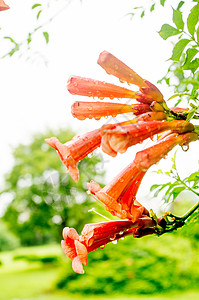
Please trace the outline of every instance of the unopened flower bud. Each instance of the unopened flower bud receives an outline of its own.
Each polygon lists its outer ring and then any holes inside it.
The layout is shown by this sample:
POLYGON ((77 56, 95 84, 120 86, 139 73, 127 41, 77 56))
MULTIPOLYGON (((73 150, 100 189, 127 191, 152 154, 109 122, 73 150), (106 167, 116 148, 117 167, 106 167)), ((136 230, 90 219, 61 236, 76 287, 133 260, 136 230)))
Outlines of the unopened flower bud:
POLYGON ((159 103, 155 101, 153 101, 150 106, 150 109, 151 107, 152 111, 157 112, 164 112, 164 110, 163 106, 159 103))

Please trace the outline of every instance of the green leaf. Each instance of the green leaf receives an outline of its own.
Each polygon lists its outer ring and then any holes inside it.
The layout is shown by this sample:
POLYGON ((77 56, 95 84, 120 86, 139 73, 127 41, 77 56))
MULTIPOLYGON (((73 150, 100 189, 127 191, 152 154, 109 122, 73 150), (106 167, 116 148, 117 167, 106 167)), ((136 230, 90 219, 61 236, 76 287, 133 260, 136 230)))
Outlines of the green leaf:
POLYGON ((171 196, 172 195, 168 194, 163 196, 163 199, 167 204, 169 200, 171 196))
POLYGON ((183 30, 184 28, 184 22, 182 16, 182 12, 178 10, 173 9, 173 21, 177 28, 178 29, 179 29, 183 30))
POLYGON ((32 8, 33 9, 39 6, 41 6, 41 4, 37 3, 33 5, 32 8))
POLYGON ((187 65, 191 62, 193 58, 198 52, 199 51, 195 48, 190 48, 188 49, 187 49, 186 53, 186 57, 185 62, 183 66, 183 69, 185 66, 185 69, 187 65))
POLYGON ((177 187, 172 190, 173 202, 179 194, 184 190, 185 190, 185 187, 177 187))
POLYGON ((42 11, 43 10, 39 10, 38 14, 37 12, 37 18, 36 16, 37 20, 38 20, 42 11))
POLYGON ((144 17, 145 13, 145 11, 143 10, 140 16, 142 19, 144 17))
POLYGON ((184 1, 180 1, 177 7, 177 11, 178 10, 184 5, 184 1))
POLYGON ((169 182, 165 184, 156 185, 158 186, 154 185, 151 187, 154 191, 156 188, 156 191, 153 196, 156 197, 157 197, 160 192, 167 186, 170 186, 171 184, 171 182, 169 182))
POLYGON ((165 191, 165 195, 169 195, 172 194, 171 190, 177 185, 179 185, 179 183, 175 181, 173 184, 170 184, 166 192, 165 191))
POLYGON ((160 31, 159 30, 159 35, 165 40, 169 37, 179 34, 180 32, 179 30, 175 28, 168 24, 163 24, 160 31))
POLYGON ((189 39, 183 39, 179 41, 175 44, 175 45, 173 49, 171 60, 178 61, 179 61, 180 58, 186 46, 190 41, 189 39))
POLYGON ((155 7, 155 2, 150 8, 150 12, 154 11, 155 7))
POLYGON ((43 32, 43 35, 47 44, 48 44, 49 40, 49 33, 47 32, 43 32))
POLYGON ((199 178, 199 172, 195 172, 193 173, 189 176, 187 181, 189 182, 193 181, 197 181, 199 178))
POLYGON ((159 184, 155 184, 151 186, 150 189, 151 192, 156 189, 160 186, 159 184))
POLYGON ((190 13, 187 19, 187 25, 189 33, 193 36, 194 36, 196 24, 198 23, 199 19, 199 4, 196 5, 192 8, 190 13))
POLYGON ((14 41, 14 39, 8 36, 5 36, 4 39, 8 39, 13 43, 16 45, 18 44, 14 41))
POLYGON ((187 65, 182 68, 185 70, 191 70, 194 74, 199 67, 199 58, 197 58, 193 60, 188 64, 185 64, 187 65))
POLYGON ((197 41, 199 44, 199 25, 196 31, 197 41))
POLYGON ((160 0, 160 3, 163 7, 164 5, 166 0, 160 0))
POLYGON ((28 35, 27 42, 29 45, 32 40, 32 37, 30 32, 28 35))
POLYGON ((189 122, 193 117, 195 113, 195 111, 190 112, 187 116, 186 121, 189 122))

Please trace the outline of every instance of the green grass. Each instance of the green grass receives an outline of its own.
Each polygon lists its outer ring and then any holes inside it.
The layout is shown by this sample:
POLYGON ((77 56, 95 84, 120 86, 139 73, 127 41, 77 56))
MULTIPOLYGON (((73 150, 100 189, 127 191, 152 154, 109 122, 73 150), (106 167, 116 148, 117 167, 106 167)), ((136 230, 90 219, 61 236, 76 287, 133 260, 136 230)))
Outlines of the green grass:
POLYGON ((166 296, 138 296, 138 295, 129 297, 125 296, 114 296, 110 297, 104 296, 99 296, 93 295, 93 296, 69 295, 65 290, 58 291, 55 287, 55 283, 63 270, 62 264, 43 264, 40 262, 31 262, 24 260, 13 260, 13 257, 17 255, 36 255, 40 256, 49 255, 57 255, 61 258, 63 255, 62 251, 59 245, 51 245, 47 246, 20 248, 13 251, 0 253, 0 260, 4 263, 0 268, 0 299, 5 300, 12 300, 16 299, 25 300, 54 300, 85 299, 108 300, 112 299, 119 300, 119 299, 126 300, 166 300, 170 299, 175 300, 185 300, 189 299, 194 300, 199 300, 199 292, 188 292, 180 294, 170 294, 166 296))
POLYGON ((174 300, 188 300, 186 299, 194 300, 198 300, 199 298, 199 292, 191 292, 180 294, 170 294, 166 296, 136 296, 138 295, 133 296, 125 297, 127 296, 110 297, 106 297, 102 296, 102 297, 97 296, 85 297, 85 298, 81 296, 68 295, 67 293, 62 291, 63 292, 54 291, 56 292, 40 295, 36 298, 29 298, 25 300, 79 300, 83 299, 94 300, 112 300, 110 299, 119 300, 167 300, 171 299, 174 300))
POLYGON ((4 252, 0 254, 0 260, 4 263, 0 268, 0 299, 7 300, 19 298, 21 299, 29 297, 35 297, 40 294, 50 291, 54 289, 54 283, 59 275, 61 269, 61 265, 47 264, 43 264, 39 262, 29 262, 25 260, 13 260, 14 256, 23 254, 28 255, 32 254, 37 255, 47 255, 54 254, 61 255, 61 250, 59 246, 55 245, 46 246, 25 248, 20 248, 16 250, 8 252, 4 252))

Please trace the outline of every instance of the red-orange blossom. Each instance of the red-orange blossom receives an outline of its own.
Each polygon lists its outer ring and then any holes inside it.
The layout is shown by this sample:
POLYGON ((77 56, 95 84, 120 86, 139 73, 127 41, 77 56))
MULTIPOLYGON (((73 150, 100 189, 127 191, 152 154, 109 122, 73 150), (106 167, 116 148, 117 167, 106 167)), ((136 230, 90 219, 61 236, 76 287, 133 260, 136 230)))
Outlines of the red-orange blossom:
MULTIPOLYGON (((104 205, 105 209, 121 220, 84 225, 80 237, 74 228, 64 228, 62 246, 65 253, 72 261, 72 266, 75 272, 84 273, 82 264, 87 265, 87 256, 89 252, 128 235, 139 237, 155 232, 155 222, 145 207, 136 200, 136 194, 143 178, 150 166, 161 160, 176 145, 184 146, 198 139, 198 135, 194 131, 194 127, 191 123, 179 118, 170 120, 167 116, 168 108, 161 93, 156 86, 141 77, 133 70, 110 53, 104 51, 99 56, 98 63, 107 73, 119 78, 120 82, 136 85, 140 91, 136 91, 112 84, 88 78, 73 76, 68 80, 67 88, 71 94, 89 97, 96 97, 103 101, 105 97, 111 99, 117 98, 128 99, 128 104, 124 103, 99 101, 76 101, 72 106, 72 115, 80 120, 93 118, 97 120, 103 117, 122 115, 127 113, 131 115, 128 119, 122 122, 104 125, 81 136, 73 138, 70 142, 63 144, 55 137, 46 139, 47 143, 57 151, 60 158, 65 165, 67 170, 74 180, 78 182, 79 174, 77 163, 100 146, 103 152, 114 157, 118 153, 124 153, 130 147, 156 135, 161 133, 161 137, 152 146, 137 153, 133 161, 102 189, 99 184, 93 181, 88 184, 88 190, 93 197, 104 205), (132 98, 134 102, 130 104, 132 98)), ((175 108, 170 110, 175 115, 186 110, 175 108)))

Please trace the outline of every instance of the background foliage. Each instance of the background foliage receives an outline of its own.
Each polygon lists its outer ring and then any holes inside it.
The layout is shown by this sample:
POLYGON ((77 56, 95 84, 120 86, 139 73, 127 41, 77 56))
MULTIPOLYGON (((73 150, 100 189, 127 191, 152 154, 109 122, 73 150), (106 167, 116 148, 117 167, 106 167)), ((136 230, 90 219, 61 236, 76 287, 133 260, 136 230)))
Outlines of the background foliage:
POLYGON ((74 227, 80 230, 86 222, 91 222, 93 214, 89 213, 88 211, 92 203, 88 198, 86 193, 87 189, 86 183, 96 177, 101 180, 104 173, 98 169, 97 174, 95 169, 98 163, 100 163, 100 157, 95 156, 85 159, 79 163, 80 177, 78 184, 75 183, 67 173, 56 152, 45 143, 44 139, 51 136, 56 135, 61 141, 65 142, 73 137, 74 133, 70 129, 56 132, 50 131, 34 136, 30 144, 26 145, 22 144, 15 148, 13 154, 15 160, 13 168, 5 177, 5 187, 1 192, 1 199, 8 194, 14 199, 9 203, 5 212, 3 219, 10 231, 19 237, 22 245, 30 245, 41 244, 54 241, 60 242, 62 235, 62 229, 66 226, 74 227))

